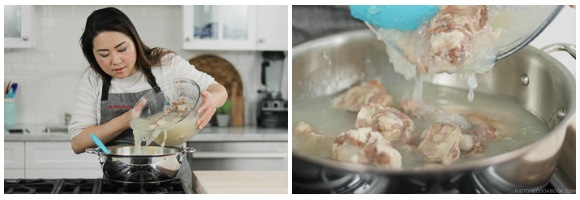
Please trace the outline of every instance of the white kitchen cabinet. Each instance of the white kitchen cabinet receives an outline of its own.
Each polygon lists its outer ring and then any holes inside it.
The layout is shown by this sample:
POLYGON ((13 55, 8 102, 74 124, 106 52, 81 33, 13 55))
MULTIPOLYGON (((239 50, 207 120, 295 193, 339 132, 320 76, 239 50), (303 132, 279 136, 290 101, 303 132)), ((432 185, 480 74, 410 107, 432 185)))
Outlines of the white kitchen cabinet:
POLYGON ((4 178, 24 178, 25 162, 25 153, 24 142, 4 142, 4 178))
POLYGON ((232 5, 193 5, 189 6, 183 6, 183 26, 184 40, 183 49, 214 50, 247 50, 255 48, 256 26, 256 6, 232 5))
POLYGON ((196 152, 190 155, 189 159, 193 170, 287 170, 288 163, 287 142, 191 142, 187 145, 196 149, 196 152))
POLYGON ((288 7, 283 5, 273 5, 269 6, 258 6, 258 13, 257 17, 258 23, 257 30, 257 50, 264 51, 287 51, 288 47, 288 7))
POLYGON ((243 5, 190 5, 188 6, 183 6, 183 48, 191 50, 275 50, 286 51, 288 40, 288 6, 265 6, 243 5))
POLYGON ((35 7, 31 5, 4 5, 4 48, 30 48, 34 46, 35 42, 34 29, 35 23, 35 7))
POLYGON ((69 142, 25 142, 26 178, 97 178, 102 177, 102 170, 101 170, 97 155, 82 153, 84 154, 75 154, 72 150, 69 142))

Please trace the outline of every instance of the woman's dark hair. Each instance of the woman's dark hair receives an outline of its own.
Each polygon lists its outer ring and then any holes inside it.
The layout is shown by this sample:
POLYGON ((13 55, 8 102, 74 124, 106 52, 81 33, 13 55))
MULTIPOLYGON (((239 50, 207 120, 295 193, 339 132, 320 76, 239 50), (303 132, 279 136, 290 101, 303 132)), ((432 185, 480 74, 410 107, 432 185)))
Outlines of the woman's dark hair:
POLYGON ((96 10, 87 18, 85 29, 80 39, 81 48, 85 57, 89 63, 90 67, 98 73, 103 78, 106 88, 110 82, 111 77, 100 68, 93 53, 93 40, 100 33, 108 31, 120 32, 128 36, 132 40, 135 45, 136 51, 136 61, 135 66, 143 71, 148 78, 152 76, 150 68, 161 64, 161 58, 165 55, 174 52, 160 48, 150 48, 144 44, 131 21, 123 12, 116 8, 110 7, 96 10))

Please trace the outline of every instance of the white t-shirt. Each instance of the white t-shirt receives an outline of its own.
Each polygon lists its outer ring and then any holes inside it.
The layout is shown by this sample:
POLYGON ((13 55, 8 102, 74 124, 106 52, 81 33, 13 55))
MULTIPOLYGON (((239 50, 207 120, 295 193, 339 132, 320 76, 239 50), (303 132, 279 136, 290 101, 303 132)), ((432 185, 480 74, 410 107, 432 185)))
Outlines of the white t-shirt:
MULTIPOLYGON (((68 131, 71 139, 78 135, 87 127, 101 124, 100 105, 103 81, 95 70, 89 69, 83 74, 77 90, 77 100, 74 111, 70 114, 72 115, 68 131)), ((203 72, 199 71, 187 61, 183 59, 179 56, 172 53, 162 57, 162 66, 154 66, 151 70, 158 84, 177 78, 186 78, 194 80, 199 86, 202 91, 207 90, 208 86, 216 81, 213 77, 203 72)), ((138 70, 134 75, 121 79, 112 78, 109 93, 135 93, 150 89, 151 87, 142 71, 138 70)))

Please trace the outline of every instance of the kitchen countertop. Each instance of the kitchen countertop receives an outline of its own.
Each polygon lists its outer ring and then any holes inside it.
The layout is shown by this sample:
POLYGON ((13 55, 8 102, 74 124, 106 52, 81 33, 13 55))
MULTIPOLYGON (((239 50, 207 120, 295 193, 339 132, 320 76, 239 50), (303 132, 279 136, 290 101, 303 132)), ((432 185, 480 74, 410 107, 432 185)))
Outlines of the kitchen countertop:
POLYGON ((206 190, 208 194, 288 194, 288 171, 284 170, 278 171, 194 171, 194 172, 202 187, 206 190))
MULTIPOLYGON (((284 141, 284 142, 288 141, 288 130, 279 128, 262 128, 254 126, 248 126, 244 127, 207 127, 203 129, 188 142, 201 142, 224 141, 284 141)), ((15 142, 22 141, 34 142, 41 141, 55 142, 64 141, 70 141, 69 134, 67 133, 50 133, 42 132, 43 128, 38 128, 47 126, 33 125, 22 125, 21 127, 25 127, 31 132, 27 133, 18 133, 4 134, 4 141, 11 141, 15 142)))

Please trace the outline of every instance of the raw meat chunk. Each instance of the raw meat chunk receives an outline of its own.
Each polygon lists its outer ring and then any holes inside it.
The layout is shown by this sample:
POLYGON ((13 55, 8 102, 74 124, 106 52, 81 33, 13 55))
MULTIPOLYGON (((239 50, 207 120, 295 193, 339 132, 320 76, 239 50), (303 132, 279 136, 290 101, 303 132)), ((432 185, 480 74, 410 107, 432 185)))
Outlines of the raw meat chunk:
POLYGON ((317 132, 312 128, 310 124, 303 122, 299 122, 296 126, 292 135, 293 139, 292 145, 294 149, 302 151, 305 153, 318 155, 323 156, 330 156, 330 147, 332 143, 332 138, 322 133, 317 132))
POLYGON ((430 55, 437 61, 451 64, 457 66, 463 64, 468 58, 473 57, 472 53, 474 49, 473 41, 475 37, 483 32, 491 33, 491 27, 487 26, 488 22, 488 6, 452 6, 442 6, 440 11, 431 21, 427 31, 432 34, 430 38, 431 50, 430 55))
POLYGON ((385 87, 380 81, 376 80, 370 80, 372 81, 365 82, 360 85, 352 87, 345 93, 334 99, 333 103, 333 107, 340 109, 347 110, 353 112, 358 112, 362 106, 371 103, 387 106, 391 105, 393 101, 392 97, 387 93, 385 87))
POLYGON ((402 160, 400 153, 392 147, 390 141, 385 139, 379 132, 372 131, 371 128, 358 128, 360 129, 350 130, 340 134, 334 141, 332 149, 332 157, 337 160, 345 162, 364 164, 376 165, 392 169, 400 169, 402 164, 401 160, 402 160))
POLYGON ((500 131, 498 131, 497 127, 496 129, 497 123, 482 114, 476 113, 470 112, 472 113, 468 113, 464 114, 464 115, 467 120, 472 126, 473 128, 467 131, 467 133, 471 134, 481 141, 495 140, 500 135, 500 131))
POLYGON ((444 123, 438 122, 433 124, 432 124, 426 129, 424 131, 421 138, 423 138, 417 149, 426 161, 431 162, 440 163, 445 165, 450 164, 454 162, 458 159, 460 155, 459 142, 462 136, 460 128, 454 124, 450 123, 444 123))
POLYGON ((363 106, 357 115, 357 118, 354 126, 358 128, 369 127, 374 131, 379 131, 385 138, 391 141, 396 141, 400 139, 403 134, 405 142, 412 138, 411 134, 414 129, 413 121, 406 115, 395 108, 389 107, 384 107, 380 105, 371 103, 371 104, 363 106))

